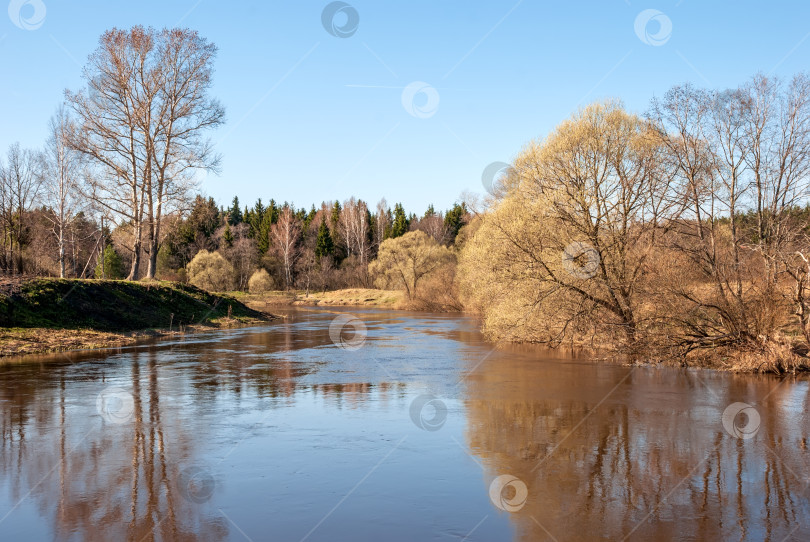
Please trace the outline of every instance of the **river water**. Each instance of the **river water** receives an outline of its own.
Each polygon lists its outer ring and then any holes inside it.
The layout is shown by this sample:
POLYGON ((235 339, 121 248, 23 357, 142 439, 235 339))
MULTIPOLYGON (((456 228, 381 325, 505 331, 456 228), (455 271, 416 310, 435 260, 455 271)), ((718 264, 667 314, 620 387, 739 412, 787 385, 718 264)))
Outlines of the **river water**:
POLYGON ((675 369, 630 368, 527 347, 493 349, 478 332, 476 320, 462 316, 368 310, 329 311, 289 310, 284 321, 261 327, 211 332, 126 349, 44 357, 0 367, 0 540, 369 541, 810 540, 808 380, 675 369))

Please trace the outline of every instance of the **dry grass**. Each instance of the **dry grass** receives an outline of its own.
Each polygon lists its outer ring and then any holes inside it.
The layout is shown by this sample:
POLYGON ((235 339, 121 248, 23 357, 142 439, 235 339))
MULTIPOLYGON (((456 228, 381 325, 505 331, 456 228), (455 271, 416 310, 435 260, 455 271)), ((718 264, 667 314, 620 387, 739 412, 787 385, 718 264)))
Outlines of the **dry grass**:
POLYGON ((710 350, 701 350, 688 354, 683 360, 683 366, 699 367, 722 370, 738 373, 756 373, 791 374, 810 371, 810 358, 797 352, 795 348, 787 341, 781 342, 772 341, 764 344, 741 345, 736 347, 723 347, 710 350))
POLYGON ((9 360, 3 358, 78 350, 85 350, 107 348, 116 348, 135 344, 146 339, 174 336, 203 331, 241 327, 266 323, 270 316, 261 319, 231 318, 225 316, 208 322, 204 324, 184 326, 173 329, 164 328, 143 330, 128 332, 107 332, 88 329, 15 328, 0 328, 0 365, 9 360))
POLYGON ((338 306, 359 306, 380 307, 396 309, 402 308, 405 296, 403 291, 356 288, 358 289, 347 289, 325 292, 310 293, 308 297, 303 293, 296 297, 294 304, 299 305, 338 306))
POLYGON ((262 311, 275 306, 360 306, 399 309, 405 308, 405 296, 403 291, 357 288, 321 292, 311 292, 307 295, 306 291, 272 291, 261 294, 251 294, 243 292, 228 292, 228 295, 232 296, 251 308, 262 311))

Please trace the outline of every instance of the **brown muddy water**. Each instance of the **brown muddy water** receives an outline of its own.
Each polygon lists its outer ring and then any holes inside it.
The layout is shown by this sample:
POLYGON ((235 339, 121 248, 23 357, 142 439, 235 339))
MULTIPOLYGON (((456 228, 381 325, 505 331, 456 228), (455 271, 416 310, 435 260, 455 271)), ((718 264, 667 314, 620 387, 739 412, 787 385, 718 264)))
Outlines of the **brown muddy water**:
POLYGON ((533 348, 492 349, 478 333, 476 320, 462 316, 363 310, 335 311, 290 310, 287 321, 262 327, 218 331, 121 350, 56 356, 0 367, 0 540, 267 541, 377 541, 810 540, 808 381, 713 372, 606 365, 533 348))

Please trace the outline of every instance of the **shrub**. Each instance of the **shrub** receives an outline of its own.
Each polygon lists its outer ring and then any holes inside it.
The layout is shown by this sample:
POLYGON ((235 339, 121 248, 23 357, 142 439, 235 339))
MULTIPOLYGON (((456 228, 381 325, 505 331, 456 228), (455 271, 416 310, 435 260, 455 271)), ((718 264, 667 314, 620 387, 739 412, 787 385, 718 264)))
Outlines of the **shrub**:
POLYGON ((226 291, 233 290, 234 286, 234 268, 222 255, 217 252, 210 252, 201 249, 188 265, 186 270, 189 282, 194 285, 205 290, 212 291, 226 291))
POLYGON ((273 279, 265 269, 259 269, 253 273, 248 282, 248 289, 251 294, 260 294, 274 289, 275 285, 273 279))

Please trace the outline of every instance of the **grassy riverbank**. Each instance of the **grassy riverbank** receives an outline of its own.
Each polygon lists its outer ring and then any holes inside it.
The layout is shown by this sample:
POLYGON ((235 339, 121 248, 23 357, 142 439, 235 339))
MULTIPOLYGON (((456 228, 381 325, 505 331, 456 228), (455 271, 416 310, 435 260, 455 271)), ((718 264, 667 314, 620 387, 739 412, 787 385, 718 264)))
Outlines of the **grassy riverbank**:
POLYGON ((10 282, 2 285, 0 292, 0 356, 5 356, 124 345, 131 344, 144 337, 182 333, 195 330, 248 325, 270 320, 274 317, 246 306, 232 296, 208 293, 192 286, 168 282, 145 282, 55 279, 34 279, 23 282, 10 282))

